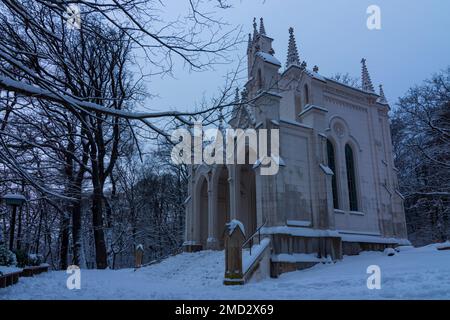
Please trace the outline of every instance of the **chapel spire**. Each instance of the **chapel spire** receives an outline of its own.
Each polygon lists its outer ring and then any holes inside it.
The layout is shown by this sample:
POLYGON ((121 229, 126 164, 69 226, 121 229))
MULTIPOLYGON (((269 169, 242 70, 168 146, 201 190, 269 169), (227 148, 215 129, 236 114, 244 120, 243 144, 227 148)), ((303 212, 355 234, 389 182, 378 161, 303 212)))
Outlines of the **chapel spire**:
POLYGON ((262 35, 266 35, 265 27, 264 24, 262 16, 260 19, 259 34, 262 35))
POLYGON ((294 30, 291 26, 289 29, 289 40, 287 56, 286 67, 287 68, 292 65, 295 65, 300 66, 299 56, 298 53, 295 39, 294 34, 294 30))
POLYGON ((362 90, 373 93, 375 93, 374 89, 366 64, 366 60, 364 57, 361 61, 362 65, 362 90))

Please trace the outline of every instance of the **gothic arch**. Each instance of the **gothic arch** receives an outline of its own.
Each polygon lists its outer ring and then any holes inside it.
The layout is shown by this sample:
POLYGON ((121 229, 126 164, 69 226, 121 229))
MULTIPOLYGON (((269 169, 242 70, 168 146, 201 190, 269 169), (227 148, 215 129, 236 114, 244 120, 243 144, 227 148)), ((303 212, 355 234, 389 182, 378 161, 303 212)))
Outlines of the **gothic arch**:
MULTIPOLYGON (((237 159, 238 155, 244 153, 245 155, 245 164, 253 166, 256 162, 258 159, 258 152, 257 145, 254 146, 248 143, 252 140, 246 137, 245 139, 245 144, 239 144, 235 141, 234 148, 234 163, 237 164, 237 159), (240 148, 237 147, 242 147, 240 148)), ((257 132, 256 134, 256 144, 258 144, 258 140, 259 138, 257 132)))
POLYGON ((207 244, 208 234, 208 214, 209 216, 208 207, 208 186, 209 188, 207 175, 203 174, 198 174, 194 188, 194 235, 196 242, 201 245, 204 250, 207 244))
POLYGON ((229 168, 225 165, 217 165, 214 170, 212 183, 213 183, 214 192, 215 196, 214 203, 215 208, 214 213, 215 213, 213 229, 213 234, 216 238, 218 243, 217 244, 218 249, 222 249, 224 246, 224 242, 223 233, 225 228, 225 224, 230 221, 230 198, 229 175, 229 168))
POLYGON ((304 84, 303 91, 304 100, 304 104, 305 106, 309 104, 310 104, 310 99, 309 88, 308 84, 304 84))
POLYGON ((339 175, 338 170, 339 172, 339 166, 337 154, 338 149, 334 139, 330 137, 327 140, 327 154, 328 166, 333 172, 332 181, 332 185, 333 205, 334 209, 340 209, 341 205, 341 198, 339 194, 340 187, 338 187, 339 175))

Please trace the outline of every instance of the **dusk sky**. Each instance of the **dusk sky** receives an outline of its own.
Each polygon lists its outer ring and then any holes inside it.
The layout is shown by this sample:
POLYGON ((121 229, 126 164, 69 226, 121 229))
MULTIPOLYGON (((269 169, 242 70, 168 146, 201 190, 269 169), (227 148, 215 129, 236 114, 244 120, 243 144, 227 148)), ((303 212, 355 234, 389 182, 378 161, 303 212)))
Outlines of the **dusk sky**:
MULTIPOLYGON (((241 25, 244 35, 252 31, 252 17, 264 18, 267 35, 274 38, 275 55, 282 63, 284 68, 288 39, 288 27, 293 26, 301 59, 307 61, 309 68, 319 65, 321 75, 330 76, 338 72, 347 73, 355 77, 360 77, 360 59, 365 56, 374 85, 383 84, 386 95, 391 105, 413 85, 421 82, 432 74, 448 66, 450 54, 450 42, 447 34, 450 29, 450 2, 439 0, 419 1, 393 0, 289 0, 277 1, 273 0, 259 1, 229 1, 234 5, 232 9, 218 11, 230 25, 241 25), (368 5, 378 5, 381 9, 381 30, 369 30, 366 25, 368 5)), ((155 110, 173 109, 184 110, 189 109, 203 98, 216 94, 222 84, 225 73, 236 68, 237 58, 245 56, 246 44, 242 43, 241 47, 230 55, 236 56, 236 64, 216 67, 214 71, 198 72, 190 72, 179 64, 174 71, 174 78, 165 76, 162 82, 159 77, 154 77, 148 85, 150 93, 158 93, 159 97, 149 101, 149 108, 155 110)), ((173 15, 174 3, 165 8, 173 15)), ((182 8, 177 7, 178 11, 182 12, 182 8)))

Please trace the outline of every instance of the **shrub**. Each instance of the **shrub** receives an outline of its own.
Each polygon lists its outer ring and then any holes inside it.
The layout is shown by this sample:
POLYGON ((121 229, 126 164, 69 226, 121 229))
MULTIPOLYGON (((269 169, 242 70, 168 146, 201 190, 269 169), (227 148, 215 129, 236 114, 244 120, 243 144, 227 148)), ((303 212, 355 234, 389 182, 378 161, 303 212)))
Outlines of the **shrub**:
POLYGON ((26 251, 20 249, 16 249, 14 252, 16 256, 17 263, 17 267, 22 268, 28 265, 28 255, 26 251))
POLYGON ((16 255, 8 249, 6 245, 2 244, 4 245, 0 245, 0 265, 5 266, 14 266, 17 264, 16 255))

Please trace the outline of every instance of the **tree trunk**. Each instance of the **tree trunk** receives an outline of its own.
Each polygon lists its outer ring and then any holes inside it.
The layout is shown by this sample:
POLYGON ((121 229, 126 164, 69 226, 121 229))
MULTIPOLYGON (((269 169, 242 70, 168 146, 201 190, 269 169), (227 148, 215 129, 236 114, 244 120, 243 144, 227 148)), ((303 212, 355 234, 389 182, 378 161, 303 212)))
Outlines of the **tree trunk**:
POLYGON ((22 222, 23 206, 21 206, 19 210, 18 221, 18 227, 16 241, 16 246, 17 250, 20 250, 21 248, 22 229, 22 222))
POLYGON ((74 203, 72 207, 72 227, 73 249, 73 264, 79 266, 81 265, 81 255, 82 245, 81 240, 82 242, 81 235, 81 200, 77 199, 74 203))
POLYGON ((68 255, 69 237, 69 229, 70 219, 68 215, 64 213, 62 217, 60 235, 61 240, 60 257, 60 269, 62 270, 66 270, 68 266, 67 259, 68 255))
POLYGON ((40 213, 38 227, 36 239, 35 248, 35 253, 38 254, 39 254, 40 238, 41 234, 42 222, 44 214, 44 211, 42 206, 41 204, 40 213))
POLYGON ((94 233, 94 237, 96 256, 96 263, 98 269, 105 269, 107 266, 107 258, 106 247, 103 228, 103 212, 102 199, 103 197, 99 191, 99 188, 94 187, 94 193, 92 203, 92 212, 94 233))

